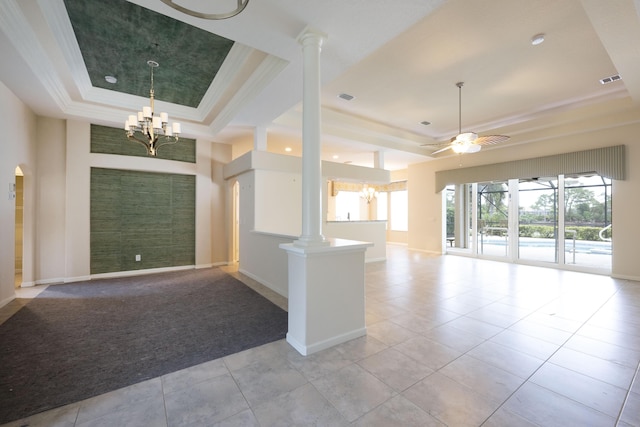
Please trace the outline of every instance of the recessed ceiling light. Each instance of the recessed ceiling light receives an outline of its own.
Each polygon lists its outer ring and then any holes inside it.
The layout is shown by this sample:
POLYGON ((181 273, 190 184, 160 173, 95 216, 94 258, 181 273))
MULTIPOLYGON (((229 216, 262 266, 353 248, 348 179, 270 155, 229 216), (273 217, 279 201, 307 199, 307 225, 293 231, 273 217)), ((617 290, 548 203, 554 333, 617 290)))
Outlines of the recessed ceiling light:
POLYGON ((286 147, 285 150, 285 152, 291 152, 292 150, 292 148, 290 147, 286 147))
POLYGON ((421 121, 420 124, 427 126, 431 124, 431 122, 427 121, 421 121))
POLYGON ((545 34, 542 33, 534 35, 531 39, 531 43, 534 47, 535 46, 539 45, 545 41, 545 34))
POLYGON ((337 159, 340 157, 337 155, 333 155, 332 157, 333 159, 337 159))
POLYGON ((109 75, 105 76, 105 79, 108 83, 113 84, 117 83, 117 78, 114 76, 109 75))
POLYGON ((338 95, 338 97, 347 101, 350 101, 354 99, 355 97, 349 94, 345 93, 342 93, 338 95))
POLYGON ((599 80, 601 84, 606 84, 611 83, 615 81, 621 80, 621 76, 619 74, 615 74, 617 75, 610 76, 599 80))

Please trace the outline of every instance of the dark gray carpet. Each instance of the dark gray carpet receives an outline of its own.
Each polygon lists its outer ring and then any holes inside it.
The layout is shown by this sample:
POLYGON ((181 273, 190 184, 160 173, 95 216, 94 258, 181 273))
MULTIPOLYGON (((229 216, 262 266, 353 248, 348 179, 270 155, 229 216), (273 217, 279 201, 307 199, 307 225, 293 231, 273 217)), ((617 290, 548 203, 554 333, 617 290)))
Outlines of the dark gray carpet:
POLYGON ((220 269, 213 268, 50 286, 0 326, 0 424, 136 383, 283 338, 287 330, 287 313, 220 269))

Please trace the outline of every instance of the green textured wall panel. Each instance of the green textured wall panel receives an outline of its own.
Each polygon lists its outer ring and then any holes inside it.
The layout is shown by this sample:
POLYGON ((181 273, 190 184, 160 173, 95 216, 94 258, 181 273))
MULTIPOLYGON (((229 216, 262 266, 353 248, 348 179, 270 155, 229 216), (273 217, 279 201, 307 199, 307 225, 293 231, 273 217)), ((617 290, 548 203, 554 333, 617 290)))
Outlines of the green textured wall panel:
MULTIPOLYGON (((138 143, 128 139, 124 129, 108 127, 92 124, 91 127, 91 153, 98 153, 123 155, 144 157, 148 157, 145 147, 138 143)), ((195 140, 181 137, 176 144, 163 146, 159 148, 157 158, 194 163, 196 162, 195 145, 195 140)), ((123 126, 127 117, 123 116, 123 126)))
POLYGON ((113 169, 91 168, 90 216, 91 224, 91 274, 188 265, 195 265, 195 176, 143 172, 113 169), (135 261, 136 255, 141 255, 141 261, 135 261))

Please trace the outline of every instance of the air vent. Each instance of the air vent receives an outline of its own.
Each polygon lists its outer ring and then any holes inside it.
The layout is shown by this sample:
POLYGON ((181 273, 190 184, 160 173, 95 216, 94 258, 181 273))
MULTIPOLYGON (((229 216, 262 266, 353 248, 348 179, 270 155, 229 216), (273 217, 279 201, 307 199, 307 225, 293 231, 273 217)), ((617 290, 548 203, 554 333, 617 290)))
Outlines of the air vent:
POLYGON ((354 99, 355 97, 351 95, 344 93, 342 93, 338 95, 338 97, 347 101, 350 101, 354 99))
POLYGON ((621 80, 621 78, 619 74, 618 74, 611 76, 601 79, 600 82, 602 84, 608 84, 616 81, 621 80))

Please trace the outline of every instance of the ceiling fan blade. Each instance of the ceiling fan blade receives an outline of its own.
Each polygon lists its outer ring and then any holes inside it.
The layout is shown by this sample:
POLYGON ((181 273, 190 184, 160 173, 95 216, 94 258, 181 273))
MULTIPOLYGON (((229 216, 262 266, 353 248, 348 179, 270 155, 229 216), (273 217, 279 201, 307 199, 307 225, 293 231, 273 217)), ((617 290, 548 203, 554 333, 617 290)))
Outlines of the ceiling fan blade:
POLYGON ((447 146, 436 151, 431 153, 431 155, 434 155, 452 148, 452 146, 451 145, 447 145, 447 146))
POLYGON ((489 135, 485 136, 479 136, 475 142, 474 140, 474 144, 479 145, 492 145, 500 143, 508 140, 511 137, 504 135, 489 135))
POLYGON ((444 147, 450 145, 450 142, 441 142, 439 143, 428 143, 422 144, 419 146, 424 147, 439 148, 444 147))

